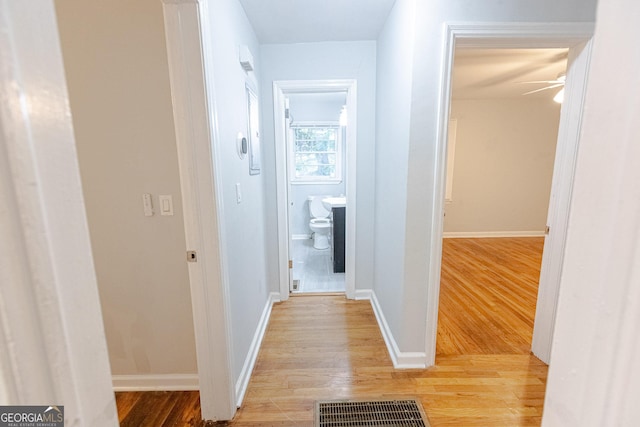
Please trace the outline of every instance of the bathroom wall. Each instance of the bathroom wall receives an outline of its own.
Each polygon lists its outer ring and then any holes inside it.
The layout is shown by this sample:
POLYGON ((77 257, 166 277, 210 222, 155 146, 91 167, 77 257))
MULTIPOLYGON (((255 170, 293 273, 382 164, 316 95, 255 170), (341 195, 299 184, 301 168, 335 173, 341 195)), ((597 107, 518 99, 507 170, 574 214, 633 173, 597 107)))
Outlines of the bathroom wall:
MULTIPOLYGON (((291 232, 295 238, 305 236, 309 237, 310 231, 308 226, 310 217, 307 198, 311 195, 341 195, 345 194, 346 162, 346 145, 343 138, 342 151, 342 181, 338 183, 308 184, 304 183, 292 183, 290 197, 294 205, 289 208, 292 216, 292 223, 291 232)), ((346 103, 346 95, 339 97, 334 94, 296 94, 289 96, 290 110, 293 120, 293 125, 300 122, 319 121, 338 122, 342 106, 346 103)))

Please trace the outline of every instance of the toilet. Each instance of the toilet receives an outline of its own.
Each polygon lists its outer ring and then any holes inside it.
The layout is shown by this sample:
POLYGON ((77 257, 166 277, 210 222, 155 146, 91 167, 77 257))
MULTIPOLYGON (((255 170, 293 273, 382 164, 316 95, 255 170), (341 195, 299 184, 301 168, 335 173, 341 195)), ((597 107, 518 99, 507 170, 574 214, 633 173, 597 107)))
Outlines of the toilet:
POLYGON ((309 227, 313 233, 313 238, 314 240, 313 247, 319 250, 328 249, 330 246, 329 241, 329 237, 332 225, 330 216, 331 212, 325 208, 322 202, 322 199, 328 196, 308 196, 308 203, 311 220, 310 219, 309 227))

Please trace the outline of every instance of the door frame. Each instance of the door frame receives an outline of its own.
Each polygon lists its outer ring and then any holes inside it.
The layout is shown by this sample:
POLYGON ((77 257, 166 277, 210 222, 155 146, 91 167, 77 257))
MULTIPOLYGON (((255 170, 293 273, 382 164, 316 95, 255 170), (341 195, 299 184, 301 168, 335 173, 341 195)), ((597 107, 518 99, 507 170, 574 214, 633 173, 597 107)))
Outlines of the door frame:
POLYGON ((213 65, 208 6, 209 2, 202 0, 163 0, 163 8, 171 92, 182 198, 186 246, 188 250, 197 252, 195 262, 187 262, 192 305, 202 420, 231 420, 235 414, 237 398, 233 377, 233 352, 231 334, 229 283, 225 249, 225 232, 222 199, 220 146, 213 74, 216 72, 213 65))
POLYGON ((0 348, 0 394, 3 404, 64 404, 69 425, 117 426, 118 422, 98 287, 90 239, 77 152, 55 10, 54 1, 24 1, 0 0, 0 166, 0 280, 2 291, 0 298, 0 348))
POLYGON ((569 210, 569 204, 573 183, 588 69, 594 28, 594 23, 497 23, 487 24, 465 23, 446 23, 444 29, 443 62, 439 105, 434 190, 434 208, 432 214, 430 241, 431 253, 427 296, 425 354, 427 366, 435 364, 443 235, 447 138, 451 99, 453 60, 456 46, 484 48, 569 48, 569 54, 575 61, 567 72, 567 82, 565 86, 565 100, 562 106, 548 218, 550 232, 545 241, 532 346, 533 353, 543 361, 549 363, 566 235, 569 210))
POLYGON ((291 256, 289 247, 290 225, 288 204, 289 196, 289 183, 287 169, 287 157, 285 107, 286 94, 308 93, 346 92, 346 106, 348 121, 345 144, 346 144, 346 196, 347 200, 346 223, 345 293, 347 298, 355 299, 355 247, 356 225, 356 178, 357 104, 357 81, 352 79, 343 80, 282 80, 273 82, 274 122, 276 157, 276 178, 277 200, 278 230, 278 265, 280 281, 280 300, 283 301, 289 298, 289 293, 292 277, 289 262, 291 256))

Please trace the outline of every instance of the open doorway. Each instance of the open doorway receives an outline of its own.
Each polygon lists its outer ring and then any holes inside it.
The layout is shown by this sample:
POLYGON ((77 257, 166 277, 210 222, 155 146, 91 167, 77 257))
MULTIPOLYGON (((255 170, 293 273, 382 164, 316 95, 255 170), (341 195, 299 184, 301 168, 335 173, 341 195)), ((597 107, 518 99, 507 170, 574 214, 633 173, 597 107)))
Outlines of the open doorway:
POLYGON ((472 354, 530 354, 536 304, 560 116, 560 103, 553 100, 563 87, 569 49, 487 49, 457 48, 455 52, 448 141, 444 229, 437 350, 437 355, 472 354))
POLYGON ((442 255, 442 238, 443 234, 447 140, 451 95, 453 59, 456 47, 481 48, 569 48, 564 101, 562 105, 547 224, 540 278, 531 351, 545 363, 549 363, 560 283, 561 269, 567 232, 567 224, 584 101, 588 66, 591 52, 593 25, 561 23, 554 24, 523 26, 519 24, 495 24, 484 26, 469 24, 447 24, 441 92, 438 123, 438 140, 434 187, 435 191, 432 232, 430 240, 430 270, 427 291, 427 326, 425 347, 426 365, 435 364, 442 255))
POLYGON ((289 187, 287 204, 290 221, 289 238, 291 245, 289 249, 292 262, 292 293, 303 293, 345 292, 345 212, 347 208, 346 189, 346 130, 349 122, 346 113, 346 92, 290 93, 286 99, 288 128, 286 133, 287 155, 287 174, 289 187))
POLYGON ((348 298, 355 298, 355 286, 356 187, 355 183, 357 110, 356 103, 356 82, 351 80, 308 81, 274 81, 274 119, 276 154, 280 288, 280 300, 286 300, 291 292, 344 292, 348 298))

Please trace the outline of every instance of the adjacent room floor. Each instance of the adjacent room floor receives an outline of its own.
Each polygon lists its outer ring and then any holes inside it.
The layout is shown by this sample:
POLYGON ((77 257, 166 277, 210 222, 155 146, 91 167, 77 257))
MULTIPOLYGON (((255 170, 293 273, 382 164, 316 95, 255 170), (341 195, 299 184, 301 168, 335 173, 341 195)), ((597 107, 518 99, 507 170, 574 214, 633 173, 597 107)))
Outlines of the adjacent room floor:
MULTIPOLYGON (((312 426, 314 401, 321 399, 389 397, 416 397, 420 399, 433 426, 540 426, 548 367, 529 353, 520 343, 533 321, 535 300, 529 285, 536 273, 533 268, 542 250, 541 239, 507 242, 488 241, 485 247, 480 239, 474 239, 466 249, 457 247, 460 242, 445 242, 442 303, 457 309, 440 318, 439 327, 448 340, 439 339, 437 366, 423 370, 394 370, 369 301, 346 300, 343 296, 296 296, 274 306, 271 317, 243 405, 232 422, 219 425, 240 426, 312 426), (464 284, 447 297, 449 275, 464 284), (504 306, 499 312, 506 320, 485 322, 492 311, 504 306), (494 283, 472 278, 476 267, 482 274, 494 279, 494 283), (510 277, 503 280, 486 268, 495 268, 510 277), (475 354, 462 354, 468 349, 486 349, 475 354), (477 260, 477 256, 490 260, 494 267, 477 260), (490 332, 491 338, 478 338, 485 331, 490 332)), ((200 422, 198 392, 145 392, 141 393, 116 393, 121 426, 153 426, 196 425, 200 422)))

